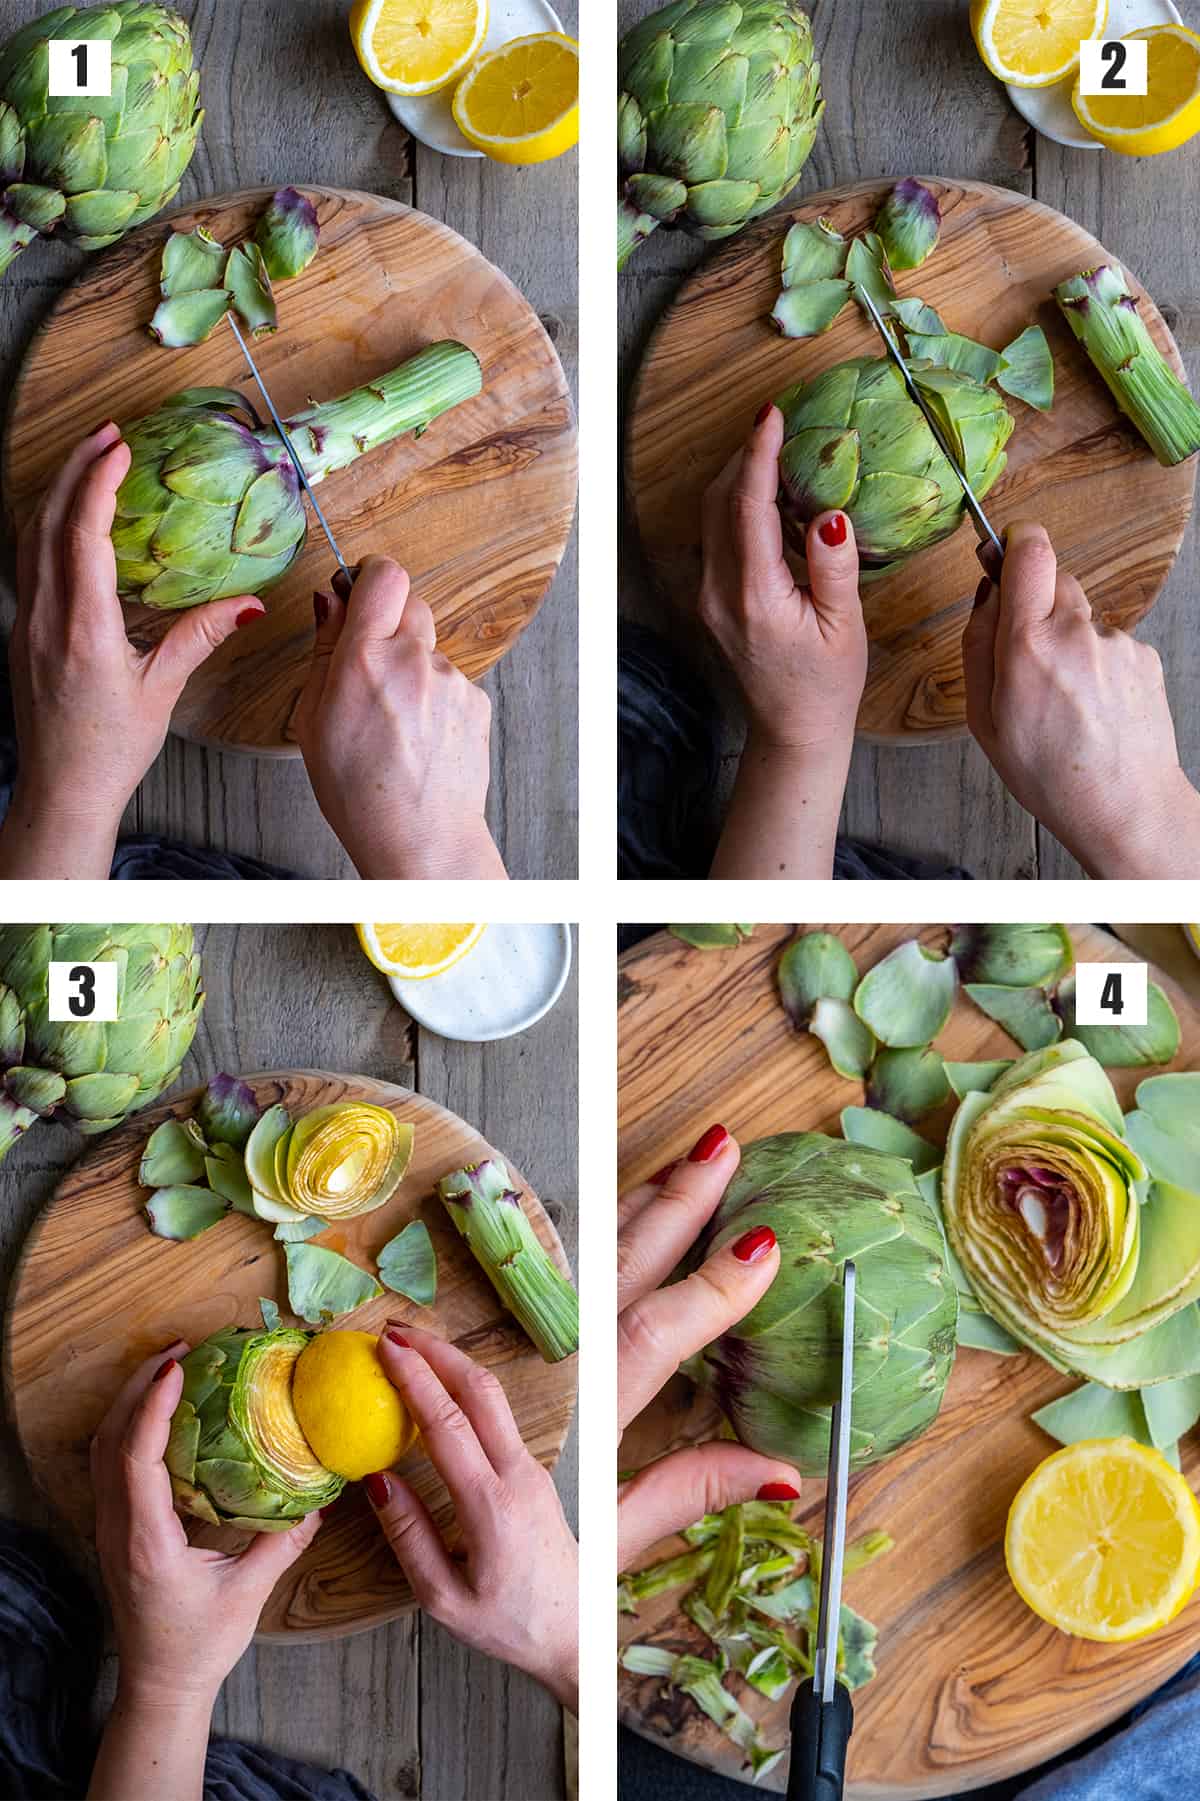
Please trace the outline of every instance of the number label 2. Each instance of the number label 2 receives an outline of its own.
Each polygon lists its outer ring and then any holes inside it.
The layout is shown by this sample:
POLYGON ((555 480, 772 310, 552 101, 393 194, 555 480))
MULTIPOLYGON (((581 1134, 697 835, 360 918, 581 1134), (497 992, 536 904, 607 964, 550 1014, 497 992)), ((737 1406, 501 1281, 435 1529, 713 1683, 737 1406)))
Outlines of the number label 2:
POLYGON ((1080 47, 1080 93, 1085 96, 1122 95, 1146 97, 1148 90, 1148 45, 1146 39, 1135 38, 1121 39, 1093 39, 1084 41, 1080 47))

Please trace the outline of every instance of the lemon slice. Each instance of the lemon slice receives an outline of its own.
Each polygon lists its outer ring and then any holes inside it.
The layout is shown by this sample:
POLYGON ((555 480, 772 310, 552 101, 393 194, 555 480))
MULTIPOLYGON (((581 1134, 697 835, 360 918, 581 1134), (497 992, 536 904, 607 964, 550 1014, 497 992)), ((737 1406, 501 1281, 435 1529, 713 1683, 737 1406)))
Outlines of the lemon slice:
POLYGON ((579 44, 563 34, 550 32, 517 38, 479 59, 464 77, 453 97, 453 115, 461 132, 473 146, 495 160, 513 165, 544 162, 574 147, 579 137, 579 44))
POLYGON ((1040 1464, 1017 1494, 1009 1515, 1005 1545, 1007 1569, 1018 1594, 1038 1616, 1072 1636, 1102 1642, 1122 1642, 1146 1636, 1168 1623, 1185 1606, 1200 1578, 1200 1507, 1186 1481, 1161 1454, 1126 1437, 1083 1441, 1051 1455, 1040 1464))
POLYGON ((1045 87, 1064 79, 1078 66, 1081 40, 1102 35, 1108 17, 1108 0, 971 0, 971 25, 977 49, 989 71, 1003 82, 1022 87, 1045 87))
POLYGON ((407 981, 427 979, 441 974, 465 957, 479 940, 485 928, 483 924, 359 924, 356 929, 362 949, 376 969, 407 981))
POLYGON ((1082 96, 1077 81, 1071 102, 1077 117, 1088 133, 1114 152, 1137 156, 1153 156, 1179 148, 1200 131, 1200 36, 1180 25, 1165 24, 1127 33, 1127 38, 1148 41, 1148 93, 1143 96, 1112 94, 1082 96))
POLYGON ((432 93, 457 80, 468 69, 483 44, 488 26, 488 0, 358 0, 350 15, 350 30, 359 62, 370 80, 381 89, 401 95, 416 96, 432 93))

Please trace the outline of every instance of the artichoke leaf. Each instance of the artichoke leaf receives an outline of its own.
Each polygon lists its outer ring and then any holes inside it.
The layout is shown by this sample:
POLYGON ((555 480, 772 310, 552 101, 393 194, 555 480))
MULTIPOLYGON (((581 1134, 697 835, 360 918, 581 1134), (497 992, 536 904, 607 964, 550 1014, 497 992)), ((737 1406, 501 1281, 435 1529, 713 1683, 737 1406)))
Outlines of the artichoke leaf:
POLYGON ((1075 1018, 1075 982, 1072 974, 1059 984, 1054 1002, 1069 1035, 1081 1043, 1099 1061, 1107 1067, 1139 1067, 1170 1062, 1180 1048, 1180 1026, 1173 1007, 1163 990, 1153 982, 1147 984, 1147 1017, 1145 1025, 1139 1026, 1118 1023, 1089 1026, 1080 1025, 1075 1018))
POLYGON ((224 1199, 236 1211, 250 1217, 256 1217, 251 1186, 245 1172, 242 1160, 238 1158, 211 1155, 205 1158, 205 1172, 208 1184, 213 1192, 224 1199))
POLYGON ((691 948, 700 949, 732 948, 740 944, 753 930, 741 924, 721 924, 669 925, 667 929, 669 934, 691 948))
POLYGON ((1089 1439, 1127 1436, 1144 1445, 1154 1445, 1141 1395, 1138 1391, 1113 1390, 1094 1383, 1087 1383, 1032 1413, 1032 1420, 1060 1444, 1067 1446, 1089 1439))
POLYGON ((152 1231, 158 1237, 176 1241, 188 1241, 196 1238, 220 1221, 228 1211, 227 1201, 207 1188, 181 1184, 158 1189, 144 1208, 152 1231))
POLYGON ((918 298, 900 298, 893 303, 893 312, 900 321, 906 332, 916 332, 924 335, 938 337, 947 335, 947 328, 934 308, 918 298))
POLYGON ((930 190, 914 178, 906 178, 897 184, 882 204, 875 220, 875 228, 888 263, 893 270, 908 271, 920 267, 935 250, 940 235, 941 217, 938 201, 930 190))
POLYGON ((960 1296, 958 1335, 959 1346, 1003 1356, 1021 1355, 1026 1349, 1017 1339, 987 1313, 977 1308, 962 1305, 960 1296))
POLYGON ((278 1306, 274 1301, 264 1297, 260 1297, 260 1311, 264 1330, 269 1331, 277 1330, 282 1322, 278 1306))
POLYGON ((1026 1051, 1039 1050, 1056 1042, 1062 1035, 1063 1023, 1045 991, 1039 987, 1016 988, 998 984, 964 983, 964 990, 977 1007, 999 1025, 1026 1051))
POLYGON ((910 1125, 944 1103, 951 1093, 943 1056, 931 1047, 884 1049, 879 1052, 870 1071, 866 1094, 866 1105, 891 1115, 910 1125))
POLYGON ((162 1122, 152 1133, 147 1141, 139 1167, 138 1182, 144 1187, 161 1188, 198 1183, 205 1173, 205 1144, 194 1121, 183 1121, 172 1118, 162 1122))
POLYGON ((855 297, 862 305, 862 293, 868 294, 880 315, 886 319, 892 308, 896 296, 883 244, 875 233, 869 232, 852 241, 847 258, 845 274, 855 293, 855 297))
POLYGON ((1003 1059, 994 1061, 956 1062, 947 1061, 944 1066, 948 1082, 955 1095, 961 1100, 969 1092, 988 1092, 1000 1076, 1012 1067, 1013 1059, 1003 1059))
POLYGON ((825 217, 815 222, 797 222, 791 226, 783 241, 782 260, 783 286, 785 290, 805 284, 841 278, 845 271, 849 246, 846 239, 825 217))
POLYGON ((253 1128, 246 1143, 244 1152, 247 1174, 255 1192, 256 1208, 260 1217, 275 1220, 296 1218, 297 1210, 288 1203, 276 1185, 274 1170, 274 1153, 279 1142, 291 1128, 291 1117, 286 1107, 277 1103, 266 1110, 253 1128), (275 1213, 264 1212, 264 1203, 277 1209, 275 1213))
POLYGON ((289 1305, 291 1311, 312 1325, 327 1323, 382 1295, 384 1289, 367 1273, 338 1253, 307 1243, 287 1243, 284 1248, 287 1265, 289 1305))
POLYGON ((1200 1375, 1192 1375, 1148 1387, 1140 1392, 1151 1442, 1164 1453, 1194 1428, 1200 1418, 1200 1375))
POLYGON ((201 225, 188 232, 172 231, 164 244, 161 269, 161 293, 165 300, 189 292, 220 289, 226 253, 222 245, 201 225))
POLYGON ((909 356, 912 361, 959 372, 982 384, 995 379, 1002 366, 1002 356, 990 348, 966 337, 952 332, 939 335, 926 335, 910 330, 907 334, 909 356))
POLYGON ((162 301, 157 308, 147 328, 160 345, 169 348, 191 347, 205 341, 230 310, 233 297, 228 291, 204 289, 186 292, 162 301))
POLYGON ((950 1016, 957 985, 957 972, 953 960, 926 950, 917 940, 908 940, 886 956, 863 977, 854 996, 854 1010, 884 1045, 899 1048, 928 1046, 950 1016))
POLYGON ((252 243, 236 247, 229 255, 224 274, 224 286, 232 296, 233 307, 255 339, 274 333, 278 327, 278 317, 269 277, 259 245, 252 243))
POLYGON ((277 1224, 273 1235, 276 1241, 284 1243, 295 1242, 305 1242, 328 1229, 328 1222, 314 1217, 304 1217, 277 1224))
POLYGON ((320 233, 318 217, 312 201, 290 185, 276 192, 260 217, 254 234, 270 280, 292 279, 308 267, 317 253, 320 233))
POLYGON ((939 1154, 935 1146, 912 1130, 907 1124, 874 1107, 848 1107, 842 1110, 840 1120, 843 1136, 848 1142, 868 1146, 887 1155, 906 1159, 912 1168, 914 1175, 918 1176, 936 1167, 939 1161, 939 1154))
POLYGON ((826 998, 851 1003, 858 981, 857 970, 852 956, 837 936, 830 933, 810 932, 797 937, 785 949, 778 964, 776 978, 783 1006, 794 1027, 799 1030, 807 1026, 819 1001, 826 998))
POLYGON ((377 1266, 380 1279, 387 1288, 402 1295, 422 1307, 432 1306, 436 1298, 437 1286, 437 1260, 428 1228, 423 1221, 413 1220, 382 1248, 378 1255, 377 1266))
POLYGON ((1067 975, 1074 966, 1074 947, 1065 925, 1017 924, 964 924, 954 928, 950 949, 963 982, 1008 986, 1050 988, 1067 975))
POLYGON ((827 996, 817 1001, 809 1025, 810 1032, 824 1044, 832 1068, 840 1075, 851 1080, 862 1080, 870 1069, 878 1047, 873 1032, 857 1017, 848 1001, 827 996))
POLYGON ((846 280, 821 280, 785 288, 780 294, 769 318, 784 338, 799 340, 820 335, 831 327, 850 298, 851 288, 846 280))
POLYGON ((219 1072, 209 1081, 198 1105, 196 1119, 208 1145, 226 1144, 240 1150, 244 1147, 259 1116, 259 1108, 253 1092, 241 1079, 219 1072))
POLYGON ((1042 327, 1030 326, 1003 350, 996 378, 998 385, 1007 393, 1039 411, 1048 412, 1052 409, 1054 394, 1054 365, 1049 345, 1042 327))

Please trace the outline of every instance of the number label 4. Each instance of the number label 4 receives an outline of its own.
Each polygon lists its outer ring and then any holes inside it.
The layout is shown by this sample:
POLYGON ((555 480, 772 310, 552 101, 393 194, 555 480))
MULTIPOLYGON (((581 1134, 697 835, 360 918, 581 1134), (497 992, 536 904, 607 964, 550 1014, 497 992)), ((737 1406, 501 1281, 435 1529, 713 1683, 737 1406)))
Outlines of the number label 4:
POLYGON ((1121 1024, 1127 1026, 1146 1025, 1148 1000, 1148 969, 1146 964, 1080 962, 1076 968, 1076 1020, 1081 1025, 1121 1024))

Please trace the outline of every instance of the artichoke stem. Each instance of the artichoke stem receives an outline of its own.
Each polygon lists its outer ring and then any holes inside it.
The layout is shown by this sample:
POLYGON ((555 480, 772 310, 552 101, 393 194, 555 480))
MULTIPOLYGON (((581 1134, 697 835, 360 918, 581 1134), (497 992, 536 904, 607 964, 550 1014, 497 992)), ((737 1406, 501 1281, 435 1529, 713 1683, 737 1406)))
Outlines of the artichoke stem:
MULTIPOLYGON (((420 435, 435 418, 481 392, 482 372, 478 357, 466 346, 451 340, 428 345, 393 371, 330 402, 314 405, 284 422, 312 484, 357 461, 359 457, 412 430, 420 435)), ((273 453, 279 442, 273 429, 268 427, 260 434, 273 453)))
POLYGON ((0 1161, 4 1157, 20 1137, 41 1116, 32 1109, 21 1105, 8 1095, 4 1094, 0 1096, 0 1161))
POLYGON ((1055 298, 1071 329, 1110 390, 1120 410, 1131 420, 1163 467, 1175 466, 1200 450, 1200 405, 1161 355, 1142 318, 1122 270, 1113 265, 1105 265, 1062 282, 1055 290, 1055 298))
POLYGON ((636 249, 647 239, 660 222, 648 214, 641 213, 626 198, 618 197, 617 272, 623 270, 636 249))
POLYGON ((437 1185, 438 1195, 505 1307, 517 1319, 546 1361, 557 1362, 577 1351, 579 1340, 578 1295, 534 1234, 504 1164, 496 1157, 443 1178, 437 1185))

